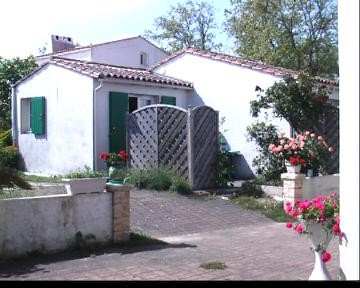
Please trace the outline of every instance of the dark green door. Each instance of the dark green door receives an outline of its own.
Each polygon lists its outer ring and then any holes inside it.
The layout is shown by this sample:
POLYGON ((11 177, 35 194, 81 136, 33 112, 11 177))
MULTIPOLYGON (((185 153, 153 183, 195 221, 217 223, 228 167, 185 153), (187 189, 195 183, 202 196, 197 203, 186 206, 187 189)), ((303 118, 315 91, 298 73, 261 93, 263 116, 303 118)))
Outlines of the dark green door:
POLYGON ((128 111, 128 94, 119 92, 109 92, 109 133, 110 137, 109 142, 109 152, 118 152, 121 150, 126 150, 126 114, 128 111))

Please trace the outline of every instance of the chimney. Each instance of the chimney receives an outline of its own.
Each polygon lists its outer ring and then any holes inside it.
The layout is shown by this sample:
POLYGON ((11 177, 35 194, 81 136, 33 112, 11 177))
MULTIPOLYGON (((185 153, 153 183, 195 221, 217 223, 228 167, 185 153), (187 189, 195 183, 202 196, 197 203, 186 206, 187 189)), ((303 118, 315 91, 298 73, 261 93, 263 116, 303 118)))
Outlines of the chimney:
POLYGON ((71 37, 60 36, 56 35, 51 35, 52 45, 52 52, 56 52, 70 49, 75 48, 75 46, 71 37))

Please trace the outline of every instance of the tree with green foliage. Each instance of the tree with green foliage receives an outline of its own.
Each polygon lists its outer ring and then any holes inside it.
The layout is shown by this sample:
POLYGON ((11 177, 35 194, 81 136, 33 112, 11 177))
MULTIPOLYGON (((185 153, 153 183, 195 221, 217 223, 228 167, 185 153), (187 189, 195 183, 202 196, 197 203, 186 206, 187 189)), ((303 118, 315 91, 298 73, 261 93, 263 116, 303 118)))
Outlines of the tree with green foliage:
POLYGON ((203 2, 194 2, 190 0, 183 4, 179 3, 175 6, 171 6, 166 16, 157 17, 154 21, 154 29, 145 31, 145 37, 159 42, 163 46, 165 50, 171 53, 190 47, 205 50, 217 50, 221 48, 221 44, 215 44, 214 41, 215 36, 214 32, 217 27, 214 16, 214 8, 209 3, 203 2))
POLYGON ((11 128, 11 85, 15 84, 18 80, 26 76, 34 70, 37 66, 35 62, 35 59, 32 55, 24 59, 21 59, 18 57, 11 59, 7 59, 0 57, 0 132, 11 128))
POLYGON ((311 74, 330 78, 338 76, 338 55, 337 42, 338 38, 337 25, 337 0, 231 0, 232 9, 225 10, 225 23, 227 32, 236 39, 237 52, 240 56, 261 61, 265 63, 296 70, 305 70, 311 74))
POLYGON ((257 99, 250 102, 251 111, 252 117, 257 117, 261 110, 264 109, 273 108, 274 116, 286 119, 295 130, 300 131, 308 130, 312 131, 316 130, 316 126, 327 109, 332 109, 332 105, 328 103, 328 95, 330 91, 324 86, 318 84, 315 78, 306 73, 302 73, 296 78, 290 75, 285 75, 282 81, 277 82, 272 86, 268 88, 265 92, 259 87, 256 88, 260 92, 257 99))

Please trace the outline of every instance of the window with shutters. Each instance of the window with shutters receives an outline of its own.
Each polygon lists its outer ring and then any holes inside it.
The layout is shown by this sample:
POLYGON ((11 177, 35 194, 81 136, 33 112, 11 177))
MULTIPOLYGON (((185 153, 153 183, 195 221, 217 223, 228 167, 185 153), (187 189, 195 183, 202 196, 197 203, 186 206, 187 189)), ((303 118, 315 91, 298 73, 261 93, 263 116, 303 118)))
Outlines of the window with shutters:
POLYGON ((146 67, 148 67, 148 57, 147 53, 143 52, 141 52, 140 55, 140 65, 146 67))
POLYGON ((161 96, 161 104, 173 105, 176 106, 176 97, 166 96, 161 96))
POLYGON ((31 98, 25 98, 21 99, 21 133, 32 133, 36 135, 45 135, 45 97, 33 97, 31 98))

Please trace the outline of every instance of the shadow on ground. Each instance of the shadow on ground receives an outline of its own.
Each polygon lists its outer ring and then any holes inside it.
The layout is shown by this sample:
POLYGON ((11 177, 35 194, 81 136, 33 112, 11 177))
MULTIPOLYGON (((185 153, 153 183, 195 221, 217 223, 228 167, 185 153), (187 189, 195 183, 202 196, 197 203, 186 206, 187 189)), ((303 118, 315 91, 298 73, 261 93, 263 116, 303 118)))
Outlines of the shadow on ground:
POLYGON ((73 260, 79 260, 85 258, 95 258, 95 257, 107 254, 126 254, 157 250, 177 248, 195 248, 198 246, 184 243, 171 244, 157 239, 154 239, 148 243, 143 244, 136 241, 124 242, 126 243, 112 244, 104 247, 80 248, 65 252, 55 253, 57 254, 37 255, 32 255, 28 257, 4 260, 0 262, 0 278, 6 279, 15 276, 19 276, 37 272, 49 273, 50 271, 45 268, 39 268, 38 265, 44 265, 59 262, 73 260))

